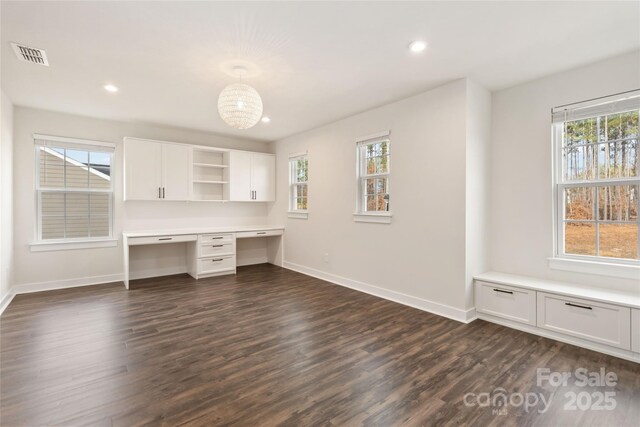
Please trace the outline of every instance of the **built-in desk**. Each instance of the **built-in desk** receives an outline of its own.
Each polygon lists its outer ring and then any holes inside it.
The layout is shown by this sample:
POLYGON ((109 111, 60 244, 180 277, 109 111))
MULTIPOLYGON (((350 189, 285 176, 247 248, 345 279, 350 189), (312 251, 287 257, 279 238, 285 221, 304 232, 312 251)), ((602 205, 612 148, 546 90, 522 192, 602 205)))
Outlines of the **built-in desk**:
POLYGON ((276 237, 279 241, 269 249, 269 262, 278 265, 282 265, 282 247, 280 237, 284 232, 284 226, 238 226, 236 227, 215 227, 191 229, 178 229, 131 231, 123 233, 124 279, 125 287, 129 289, 130 268, 129 257, 130 247, 137 246, 183 243, 187 243, 187 272, 196 279, 227 274, 236 274, 236 239, 276 237))

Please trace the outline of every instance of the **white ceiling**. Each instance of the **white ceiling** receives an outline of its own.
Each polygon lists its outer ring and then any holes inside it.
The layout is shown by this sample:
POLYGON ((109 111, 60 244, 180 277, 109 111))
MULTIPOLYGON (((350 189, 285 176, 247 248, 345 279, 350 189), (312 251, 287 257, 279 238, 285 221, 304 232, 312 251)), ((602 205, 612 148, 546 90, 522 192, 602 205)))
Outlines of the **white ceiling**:
POLYGON ((1 2, 2 87, 15 104, 105 118, 163 124, 270 141, 299 132, 426 90, 451 80, 467 76, 493 90, 503 88, 569 68, 640 48, 640 2, 261 2, 257 3, 231 2, 1 2), (226 71, 235 64, 247 65, 251 74, 244 80, 256 88, 263 97, 265 112, 273 121, 245 131, 232 130, 218 117, 216 105, 220 89, 235 80, 226 71), (10 40, 46 50, 50 64, 49 68, 18 61, 9 44, 10 40), (430 45, 422 55, 412 55, 406 47, 413 39, 424 39, 430 45), (102 87, 107 81, 121 88, 117 94, 108 94, 102 87))

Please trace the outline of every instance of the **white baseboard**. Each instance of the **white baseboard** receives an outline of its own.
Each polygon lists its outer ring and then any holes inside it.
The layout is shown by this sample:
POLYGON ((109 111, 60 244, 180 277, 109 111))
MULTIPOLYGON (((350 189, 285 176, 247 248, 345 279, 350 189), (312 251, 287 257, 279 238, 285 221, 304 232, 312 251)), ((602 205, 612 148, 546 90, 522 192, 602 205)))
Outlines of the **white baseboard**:
POLYGON ((619 349, 605 345, 582 339, 543 329, 536 326, 511 321, 483 313, 478 315, 478 319, 483 320, 536 335, 584 348, 635 362, 640 362, 640 353, 635 353, 629 350, 619 349))
POLYGON ((463 310, 435 302, 393 291, 343 277, 286 261, 283 261, 283 267, 300 273, 314 277, 342 286, 392 301, 461 322, 468 323, 476 319, 476 309, 463 310))
POLYGON ((13 299, 15 295, 15 292, 11 288, 2 298, 0 301, 0 316, 8 306, 9 304, 13 299))
POLYGON ((16 294, 21 294, 44 291, 61 289, 94 285, 123 281, 123 274, 113 274, 111 275, 97 276, 74 279, 69 279, 53 281, 14 285, 12 290, 16 294))

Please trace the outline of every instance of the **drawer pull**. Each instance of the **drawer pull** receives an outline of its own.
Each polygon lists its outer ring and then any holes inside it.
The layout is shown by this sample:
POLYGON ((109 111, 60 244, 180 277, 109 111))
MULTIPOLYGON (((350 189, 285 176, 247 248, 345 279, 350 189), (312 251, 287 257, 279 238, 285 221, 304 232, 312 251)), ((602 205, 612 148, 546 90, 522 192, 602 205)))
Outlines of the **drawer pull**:
POLYGON ((212 245, 213 248, 222 247, 225 245, 219 244, 217 245, 212 245))
POLYGON ((258 232, 255 234, 260 235, 266 234, 266 232, 258 232))
POLYGON ((590 310, 592 310, 592 307, 588 306, 585 306, 571 303, 567 302, 566 301, 565 305, 573 307, 585 309, 590 310))
POLYGON ((162 241, 172 240, 172 238, 170 237, 166 237, 168 238, 160 238, 157 240, 162 241))
POLYGON ((513 295, 513 292, 512 291, 508 291, 494 288, 493 290, 496 292, 504 293, 513 295))
POLYGON ((213 262, 217 262, 225 260, 222 258, 216 258, 218 259, 214 259, 210 260, 213 262))
POLYGON ((220 237, 212 237, 212 241, 213 240, 223 239, 223 236, 218 236, 220 237))

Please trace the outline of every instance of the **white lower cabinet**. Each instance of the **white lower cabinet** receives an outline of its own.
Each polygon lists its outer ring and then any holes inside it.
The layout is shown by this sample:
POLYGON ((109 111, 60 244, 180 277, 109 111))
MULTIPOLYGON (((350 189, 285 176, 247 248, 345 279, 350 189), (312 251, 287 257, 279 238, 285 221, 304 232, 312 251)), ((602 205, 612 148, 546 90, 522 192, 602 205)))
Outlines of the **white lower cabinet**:
POLYGON ((632 309, 632 320, 631 324, 632 338, 632 350, 635 352, 640 353, 640 309, 632 309))
POLYGON ((235 271, 236 267, 235 255, 229 255, 225 256, 220 256, 208 258, 204 258, 198 259, 198 277, 202 276, 207 275, 214 273, 218 273, 229 272, 235 271))
POLYGON ((478 312, 514 321, 536 326, 536 291, 513 287, 493 284, 480 281, 475 281, 476 309, 478 312))
POLYGON ((214 276, 228 274, 234 274, 236 271, 236 241, 235 234, 231 233, 217 233, 215 234, 208 234, 198 235, 197 242, 189 247, 188 252, 188 257, 191 261, 189 272, 194 278, 198 279, 204 277, 214 276))
POLYGON ((537 292, 537 323, 538 327, 545 329, 627 350, 631 350, 631 312, 631 308, 570 297, 565 297, 549 293, 537 292))

